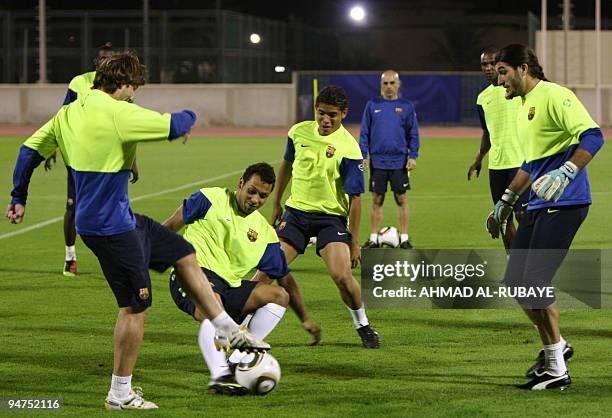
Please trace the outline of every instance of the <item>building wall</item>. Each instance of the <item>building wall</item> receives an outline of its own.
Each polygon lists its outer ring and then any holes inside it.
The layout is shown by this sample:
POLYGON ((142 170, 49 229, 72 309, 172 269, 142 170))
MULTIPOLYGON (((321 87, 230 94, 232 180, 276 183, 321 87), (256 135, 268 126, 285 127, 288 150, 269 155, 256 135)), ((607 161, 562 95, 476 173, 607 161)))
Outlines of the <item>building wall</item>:
MULTIPOLYGON (((169 112, 190 109, 198 114, 197 126, 228 127, 287 127, 296 122, 298 96, 293 84, 244 84, 178 85, 161 84, 144 86, 137 91, 136 103, 160 112, 169 112)), ((62 84, 39 85, 33 84, 0 84, 0 125, 34 126, 41 125, 55 114, 63 101, 66 91, 66 86, 62 84)), ((612 89, 603 89, 602 94, 602 118, 600 125, 608 127, 612 126, 612 89)), ((578 88, 573 89, 595 118, 595 97, 593 88, 578 88)))
MULTIPOLYGON (((575 86, 594 85, 596 77, 596 38, 595 31, 589 30, 579 30, 568 31, 567 44, 566 44, 564 31, 550 29, 547 33, 547 43, 546 60, 542 60, 542 34, 540 30, 536 34, 536 51, 540 60, 544 62, 544 74, 551 80, 564 85, 575 86)), ((612 87, 612 54, 608 53, 612 50, 612 31, 601 31, 601 81, 603 86, 612 87)))
MULTIPOLYGON (((139 89, 136 96, 136 103, 163 113, 188 109, 195 111, 198 115, 197 126, 262 127, 287 127, 294 122, 295 112, 295 92, 292 84, 259 84, 169 85, 146 85, 139 89)), ((0 124, 19 125, 38 125, 44 123, 55 114, 63 101, 66 91, 65 84, 34 85, 34 84, 0 85, 0 124)))
POLYGON ((548 30, 547 35, 547 47, 545 61, 542 46, 542 31, 536 31, 536 51, 543 67, 544 73, 549 80, 566 86, 575 91, 596 122, 603 126, 608 126, 612 125, 612 64, 612 56, 608 52, 612 47, 612 31, 601 31, 601 111, 600 120, 597 120, 596 79, 596 35, 594 30, 572 30, 567 32, 567 43, 564 31, 558 30, 548 30))

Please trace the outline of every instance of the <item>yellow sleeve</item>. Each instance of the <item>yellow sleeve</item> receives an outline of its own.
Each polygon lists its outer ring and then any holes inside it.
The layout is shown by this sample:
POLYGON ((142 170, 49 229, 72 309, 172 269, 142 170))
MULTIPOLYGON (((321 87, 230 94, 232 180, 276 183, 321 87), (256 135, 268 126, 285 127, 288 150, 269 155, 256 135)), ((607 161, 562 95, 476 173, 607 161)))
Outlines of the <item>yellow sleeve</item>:
POLYGON ((36 151, 46 159, 54 153, 58 146, 56 135, 55 122, 57 115, 47 122, 25 141, 24 145, 36 151))
POLYGON ((163 114, 123 101, 114 113, 115 126, 120 138, 124 142, 159 141, 168 139, 170 131, 171 114, 167 113, 163 114))

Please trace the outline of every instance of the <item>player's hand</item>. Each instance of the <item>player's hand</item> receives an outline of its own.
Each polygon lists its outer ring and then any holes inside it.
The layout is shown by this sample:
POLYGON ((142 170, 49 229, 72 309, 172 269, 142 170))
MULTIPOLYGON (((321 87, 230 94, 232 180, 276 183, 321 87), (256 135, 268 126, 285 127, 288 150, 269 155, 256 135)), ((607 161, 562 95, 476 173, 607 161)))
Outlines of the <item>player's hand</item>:
POLYGON ((135 161, 134 162, 130 171, 131 175, 130 183, 134 184, 135 183, 139 180, 139 171, 138 166, 135 161))
POLYGON ((364 171, 367 171, 369 168, 369 163, 368 159, 364 159, 363 162, 363 167, 364 171))
POLYGON ((186 144, 191 135, 191 128, 189 131, 182 136, 177 139, 179 139, 181 140, 182 144, 186 144))
POLYGON ((55 154, 57 153, 53 153, 45 162, 44 167, 45 171, 47 171, 51 170, 56 162, 57 155, 55 154))
POLYGON ((313 336, 313 340, 311 344, 309 345, 314 346, 319 344, 321 340, 321 330, 319 326, 315 323, 310 320, 307 320, 302 323, 303 328, 313 336))
POLYGON ((417 163, 416 159, 408 159, 406 166, 406 169, 409 171, 411 171, 415 169, 417 165, 417 163))
POLYGON ((351 266, 353 268, 355 268, 360 264, 361 260, 361 248, 358 242, 352 242, 350 246, 350 250, 351 266))
POLYGON ((536 180, 531 187, 538 197, 543 200, 557 202, 562 195, 565 189, 576 176, 579 170, 577 166, 570 161, 566 161, 560 168, 550 171, 536 180))
POLYGON ((11 224, 20 224, 23 220, 25 213, 25 206, 16 202, 15 204, 9 204, 6 212, 6 216, 11 224))
POLYGON ((493 239, 497 239, 501 233, 505 233, 505 227, 508 218, 512 212, 514 204, 518 198, 517 194, 509 189, 506 189, 502 196, 495 205, 493 210, 487 218, 486 227, 487 230, 493 239))
POLYGON ((471 178, 475 171, 476 175, 476 178, 478 178, 482 167, 482 162, 478 160, 475 160, 470 166, 468 170, 467 177, 468 181, 472 179, 471 178))
POLYGON ((279 204, 273 204, 272 213, 270 222, 272 226, 275 226, 279 223, 282 216, 283 212, 282 206, 279 204))

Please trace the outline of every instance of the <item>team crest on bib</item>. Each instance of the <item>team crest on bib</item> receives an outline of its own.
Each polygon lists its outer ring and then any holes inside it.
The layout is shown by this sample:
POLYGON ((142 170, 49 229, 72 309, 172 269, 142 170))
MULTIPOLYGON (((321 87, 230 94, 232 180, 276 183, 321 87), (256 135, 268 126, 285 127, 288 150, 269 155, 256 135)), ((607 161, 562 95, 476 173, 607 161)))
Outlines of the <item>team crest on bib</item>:
POLYGON ((140 288, 139 291, 139 296, 141 300, 145 300, 149 298, 149 289, 147 288, 140 288))
POLYGON ((258 234, 256 231, 251 228, 250 227, 247 233, 247 238, 250 240, 248 241, 254 242, 257 240, 258 234))
POLYGON ((533 119, 535 115, 535 107, 530 107, 528 113, 528 119, 529 121, 533 120, 533 119))
POLYGON ((328 145, 326 149, 326 157, 328 158, 332 158, 335 154, 336 150, 333 146, 329 145, 328 145))
POLYGON ((396 113, 401 113, 403 112, 403 108, 399 107, 396 107, 395 110, 396 113))

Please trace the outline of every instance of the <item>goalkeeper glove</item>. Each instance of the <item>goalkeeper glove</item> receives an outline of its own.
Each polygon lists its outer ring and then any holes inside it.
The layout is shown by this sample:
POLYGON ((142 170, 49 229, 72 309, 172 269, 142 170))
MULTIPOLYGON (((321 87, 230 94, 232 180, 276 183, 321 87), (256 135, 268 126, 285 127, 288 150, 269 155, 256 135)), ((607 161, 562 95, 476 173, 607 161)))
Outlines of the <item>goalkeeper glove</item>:
POLYGON ((560 168, 553 170, 538 178, 532 185, 532 189, 540 199, 548 201, 558 201, 565 189, 576 176, 579 170, 577 166, 570 161, 566 161, 560 168))
POLYGON ((518 195, 510 189, 506 189, 500 200, 496 203, 493 210, 489 215, 486 222, 486 228, 493 239, 498 239, 500 232, 505 233, 506 221, 512 212, 514 204, 518 198, 518 195))

